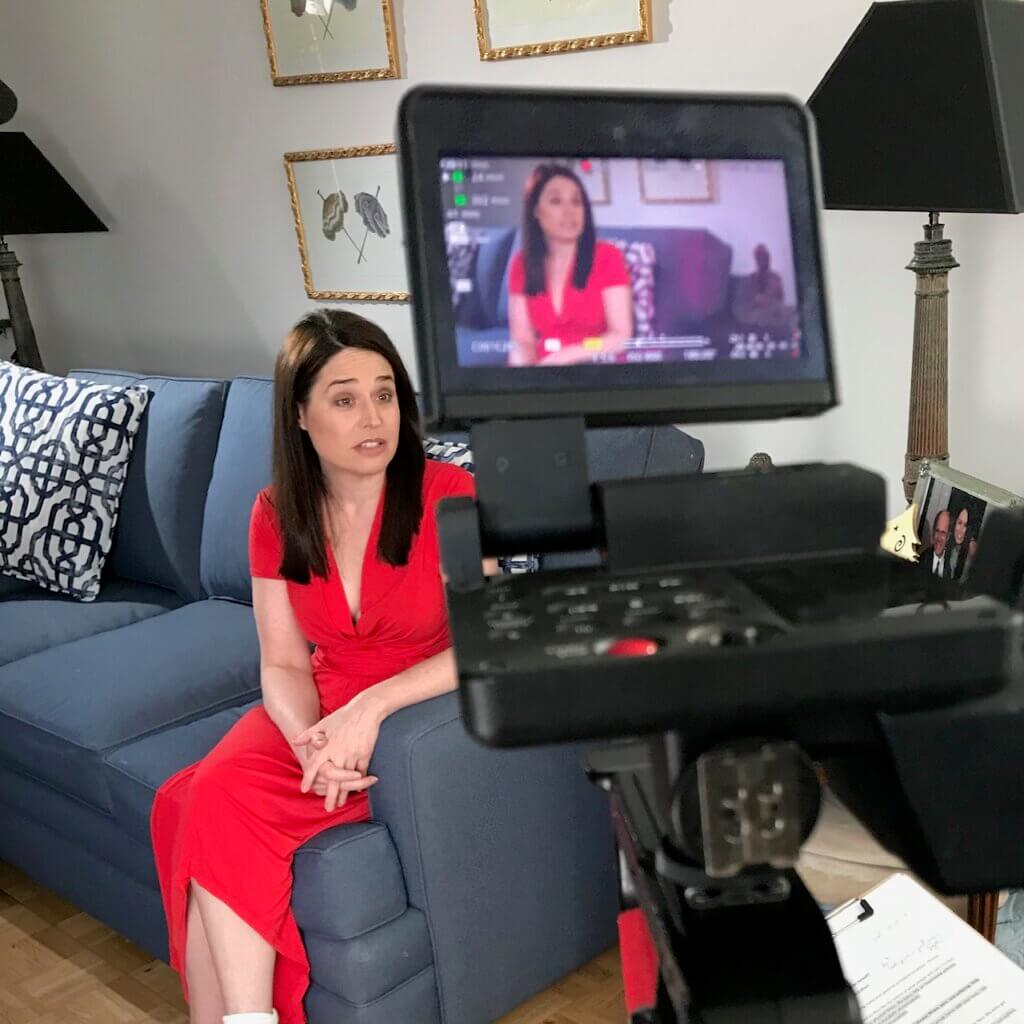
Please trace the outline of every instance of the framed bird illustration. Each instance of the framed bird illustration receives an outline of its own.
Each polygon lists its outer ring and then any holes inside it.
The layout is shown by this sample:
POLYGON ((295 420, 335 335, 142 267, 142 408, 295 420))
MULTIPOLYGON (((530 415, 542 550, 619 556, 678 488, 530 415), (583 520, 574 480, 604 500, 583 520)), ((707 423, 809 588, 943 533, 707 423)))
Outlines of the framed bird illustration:
POLYGON ((274 85, 296 85, 397 78, 399 73, 392 0, 260 0, 269 61, 274 85))
POLYGON ((311 299, 403 302, 409 299, 400 211, 398 171, 394 145, 386 144, 339 149, 285 153, 284 159, 306 292, 311 299))

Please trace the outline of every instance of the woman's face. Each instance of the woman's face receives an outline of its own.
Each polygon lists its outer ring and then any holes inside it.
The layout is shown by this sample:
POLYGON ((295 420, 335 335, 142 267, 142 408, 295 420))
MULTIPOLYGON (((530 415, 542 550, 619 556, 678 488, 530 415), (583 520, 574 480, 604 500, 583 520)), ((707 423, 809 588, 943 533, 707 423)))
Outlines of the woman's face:
POLYGON ((966 508, 960 511, 955 522, 954 531, 955 543, 959 545, 963 544, 966 535, 968 523, 968 513, 966 508))
POLYGON ((578 185, 571 179, 561 176, 555 176, 546 182, 539 194, 535 210, 535 216, 547 241, 575 242, 583 232, 585 218, 585 209, 582 193, 578 185))
POLYGON ((348 347, 332 356, 324 365, 313 384, 307 402, 299 409, 299 425, 307 432, 325 470, 338 470, 361 475, 371 475, 383 472, 395 454, 399 434, 400 414, 392 367, 386 359, 375 352, 348 347))

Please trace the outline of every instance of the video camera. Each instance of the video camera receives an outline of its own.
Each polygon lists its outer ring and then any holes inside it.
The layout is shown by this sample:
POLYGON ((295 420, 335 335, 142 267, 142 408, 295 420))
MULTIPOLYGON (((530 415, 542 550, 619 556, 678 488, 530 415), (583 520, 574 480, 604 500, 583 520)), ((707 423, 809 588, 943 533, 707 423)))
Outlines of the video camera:
POLYGON ((880 551, 886 508, 884 480, 854 465, 811 465, 591 483, 587 474, 585 427, 817 416, 837 404, 818 223, 819 191, 812 121, 799 102, 778 97, 417 87, 401 103, 398 130, 406 231, 425 414, 431 427, 471 429, 478 499, 450 499, 438 513, 464 724, 480 742, 498 747, 591 740, 586 770, 610 794, 624 899, 639 902, 658 951, 660 984, 649 1021, 858 1023, 861 1011, 840 967, 827 922, 793 868, 820 810, 820 773, 879 840, 941 893, 979 892, 1024 883, 1024 796, 1013 771, 1024 725, 1019 598, 1024 521, 994 513, 985 533, 1000 532, 997 555, 982 536, 969 596, 880 551), (484 556, 596 550, 599 566, 485 579, 484 556))

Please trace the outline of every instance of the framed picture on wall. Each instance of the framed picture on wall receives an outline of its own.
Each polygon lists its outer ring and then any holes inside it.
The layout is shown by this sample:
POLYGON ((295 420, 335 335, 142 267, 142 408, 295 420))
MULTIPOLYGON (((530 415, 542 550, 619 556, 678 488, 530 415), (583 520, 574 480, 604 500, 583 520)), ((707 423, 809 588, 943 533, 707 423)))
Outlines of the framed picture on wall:
POLYGON ((651 25, 650 0, 474 0, 478 45, 481 60, 493 60, 560 53, 651 41, 651 25))
POLYGON ((923 461, 912 501, 917 511, 916 530, 919 541, 919 563, 925 572, 953 582, 966 583, 978 548, 984 522, 993 507, 1010 508, 1024 505, 1024 498, 943 464, 923 461))
POLYGON ((640 193, 642 201, 649 203, 705 202, 713 199, 710 163, 706 160, 642 159, 638 161, 640 193))
POLYGON ((342 149, 285 153, 284 158, 306 293, 311 299, 402 302, 409 300, 400 206, 398 170, 394 144, 381 144, 342 149))
POLYGON ((273 84, 277 86, 397 78, 399 74, 392 4, 392 0, 260 0, 265 34, 273 84))
POLYGON ((571 168, 581 180, 592 205, 606 205, 611 202, 609 168, 607 160, 584 158, 571 161, 571 168))

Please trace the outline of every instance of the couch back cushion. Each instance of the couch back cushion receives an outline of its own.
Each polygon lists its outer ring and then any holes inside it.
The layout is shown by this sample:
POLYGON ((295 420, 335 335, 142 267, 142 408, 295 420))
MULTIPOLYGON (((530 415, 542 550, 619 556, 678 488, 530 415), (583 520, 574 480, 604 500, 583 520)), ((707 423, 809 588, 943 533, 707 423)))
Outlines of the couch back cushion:
POLYGON ((71 371, 71 376, 103 383, 140 384, 150 391, 150 401, 135 443, 122 498, 120 515, 107 568, 112 575, 169 589, 188 602, 202 597, 200 582, 200 541, 206 495, 213 467, 227 389, 226 381, 175 378, 83 369, 71 371))
POLYGON ((270 483, 273 410, 273 383, 270 379, 241 377, 232 381, 228 393, 222 428, 207 499, 201 551, 201 578, 204 589, 209 595, 251 602, 251 582, 248 559, 248 526, 252 506, 258 492, 270 483))

